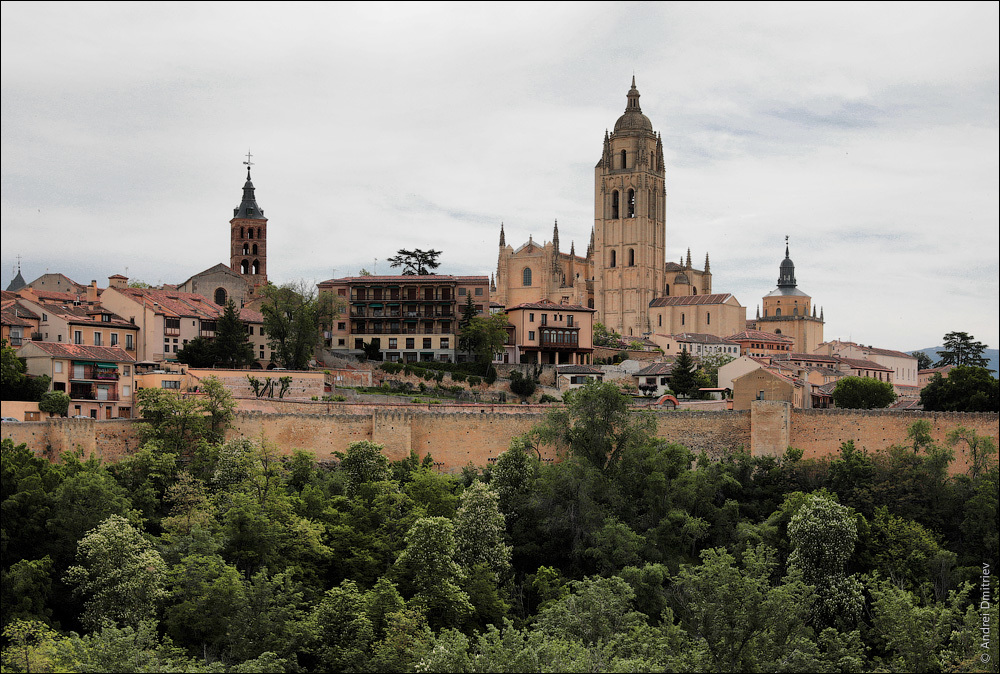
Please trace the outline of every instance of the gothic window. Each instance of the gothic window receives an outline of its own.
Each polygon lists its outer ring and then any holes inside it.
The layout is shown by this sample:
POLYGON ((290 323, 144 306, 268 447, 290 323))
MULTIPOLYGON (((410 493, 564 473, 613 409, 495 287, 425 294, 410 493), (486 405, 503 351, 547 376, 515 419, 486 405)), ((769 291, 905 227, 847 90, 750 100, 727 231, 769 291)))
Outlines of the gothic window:
POLYGON ((260 265, 259 260, 254 260, 252 264, 251 271, 252 275, 258 275, 260 270, 260 265))
POLYGON ((615 189, 612 194, 612 206, 611 219, 619 219, 619 192, 615 189))
POLYGON ((528 267, 524 267, 522 274, 522 286, 528 287, 532 285, 532 270, 528 267))
POLYGON ((782 315, 781 313, 781 309, 779 308, 780 309, 776 309, 775 315, 776 317, 780 317, 782 315))
POLYGON ((253 255, 257 255, 258 253, 258 246, 255 242, 252 247, 252 253, 253 255))
POLYGON ((262 238, 261 235, 261 229, 259 226, 257 229, 257 237, 258 239, 262 238))
POLYGON ((616 252, 617 251, 613 250, 610 253, 610 267, 616 267, 617 262, 616 259, 616 252))
POLYGON ((243 260, 242 262, 241 260, 240 268, 241 274, 248 274, 249 272, 249 264, 247 260, 243 260))
POLYGON ((249 254, 249 246, 246 242, 245 244, 244 242, 242 250, 242 254, 245 255, 249 254))
POLYGON ((793 315, 797 316, 798 314, 798 308, 796 307, 794 308, 793 309, 793 315))
POLYGON ((670 287, 668 283, 665 287, 665 294, 666 296, 670 296, 670 287))
POLYGON ((627 167, 626 164, 627 155, 626 150, 621 150, 620 157, 621 155, 621 168, 623 169, 627 167))
POLYGON ((629 189, 628 192, 627 210, 628 214, 627 217, 632 218, 636 216, 635 189, 629 189))
POLYGON ((214 300, 217 305, 224 306, 226 303, 227 298, 227 294, 225 289, 220 287, 221 288, 217 288, 214 294, 214 300))
POLYGON ((252 240, 254 237, 254 232, 253 228, 249 228, 247 231, 247 238, 252 240))

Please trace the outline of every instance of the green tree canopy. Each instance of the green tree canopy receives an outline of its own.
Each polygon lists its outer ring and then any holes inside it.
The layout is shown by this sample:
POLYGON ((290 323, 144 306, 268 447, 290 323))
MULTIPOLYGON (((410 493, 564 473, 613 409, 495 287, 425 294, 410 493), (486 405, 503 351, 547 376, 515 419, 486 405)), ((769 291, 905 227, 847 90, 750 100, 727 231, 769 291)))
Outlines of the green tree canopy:
POLYGON ((276 365, 290 369, 306 369, 321 338, 321 327, 329 324, 336 316, 339 310, 334 297, 327 292, 317 296, 315 289, 310 288, 304 283, 288 284, 278 287, 270 285, 264 289, 265 300, 260 309, 264 319, 264 328, 272 354, 272 360, 276 365))
POLYGON ((964 332, 949 332, 944 337, 943 349, 938 351, 939 359, 935 366, 939 367, 947 365, 985 367, 989 362, 982 355, 986 348, 986 344, 976 341, 974 337, 964 332))
POLYGON ((917 370, 923 370, 933 368, 933 359, 928 355, 922 351, 915 351, 910 354, 917 359, 917 370))
POLYGON ((402 275, 424 275, 433 274, 433 270, 440 266, 438 259, 443 251, 431 249, 426 250, 418 249, 408 250, 399 248, 397 255, 387 258, 392 268, 403 267, 402 275))
POLYGON ((255 362, 253 346, 249 340, 246 324, 242 320, 235 304, 231 298, 226 304, 223 314, 216 323, 216 334, 213 342, 217 363, 225 367, 234 368, 247 367, 255 362))
POLYGON ((69 396, 65 392, 57 391, 51 391, 43 394, 38 405, 40 411, 61 416, 66 416, 71 400, 69 396))
POLYGON ((507 328, 508 318, 504 312, 483 317, 477 316, 472 317, 466 327, 462 329, 459 337, 460 343, 465 350, 476 355, 477 360, 482 363, 490 363, 496 354, 502 353, 507 337, 507 328))
POLYGON ((868 377, 844 377, 837 381, 833 393, 833 399, 837 407, 849 409, 874 409, 887 407, 893 403, 897 397, 891 384, 868 377))
POLYGON ((988 412, 1000 412, 1000 382, 990 374, 990 370, 980 367, 958 366, 950 370, 946 378, 937 373, 921 392, 920 400, 924 410, 931 411, 988 412))

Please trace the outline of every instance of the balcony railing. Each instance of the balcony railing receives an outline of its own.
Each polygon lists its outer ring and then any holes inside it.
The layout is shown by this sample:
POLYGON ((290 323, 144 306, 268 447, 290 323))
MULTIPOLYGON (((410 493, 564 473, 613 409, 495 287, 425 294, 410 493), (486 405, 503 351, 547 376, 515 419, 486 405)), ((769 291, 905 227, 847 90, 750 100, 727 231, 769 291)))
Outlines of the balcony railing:
POLYGON ((70 379, 75 380, 117 381, 120 377, 118 370, 110 368, 102 368, 91 365, 75 365, 72 366, 70 379))
POLYGON ((85 386, 71 386, 69 395, 72 400, 90 400, 104 402, 102 401, 116 402, 120 400, 117 389, 109 389, 106 394, 102 393, 98 394, 96 386, 87 387, 85 386))

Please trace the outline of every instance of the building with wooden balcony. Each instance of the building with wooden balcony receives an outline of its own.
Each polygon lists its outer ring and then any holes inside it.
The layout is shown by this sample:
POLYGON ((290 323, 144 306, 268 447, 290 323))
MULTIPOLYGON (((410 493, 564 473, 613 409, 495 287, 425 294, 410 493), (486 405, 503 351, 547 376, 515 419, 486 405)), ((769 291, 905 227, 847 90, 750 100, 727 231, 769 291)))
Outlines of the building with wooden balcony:
POLYGON ((483 276, 424 275, 399 275, 395 276, 366 276, 331 279, 318 284, 319 292, 331 295, 339 306, 339 316, 324 328, 324 346, 331 351, 345 355, 361 355, 365 345, 374 342, 378 346, 383 360, 407 362, 454 362, 463 310, 470 302, 477 317, 487 315, 490 306, 489 277, 483 276))
POLYGON ((592 363, 593 343, 593 318, 596 310, 579 305, 560 304, 547 300, 519 304, 507 309, 508 320, 513 329, 514 348, 504 352, 511 353, 514 362, 544 364, 582 365, 592 363))
POLYGON ((39 341, 26 343, 18 354, 25 359, 27 375, 36 376, 46 375, 51 378, 50 390, 64 392, 70 396, 69 416, 87 416, 98 419, 127 418, 134 417, 135 359, 120 347, 105 347, 39 341))

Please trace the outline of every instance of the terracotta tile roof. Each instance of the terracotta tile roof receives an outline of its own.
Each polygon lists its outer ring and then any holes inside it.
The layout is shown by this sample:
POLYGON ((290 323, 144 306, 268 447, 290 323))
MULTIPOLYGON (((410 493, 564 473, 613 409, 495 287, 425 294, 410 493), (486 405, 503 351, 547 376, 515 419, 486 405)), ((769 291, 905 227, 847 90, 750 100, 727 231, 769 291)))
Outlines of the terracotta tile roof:
POLYGON ((29 308, 18 302, 19 298, 15 298, 15 300, 11 301, 5 299, 2 304, 2 309, 5 315, 10 311, 11 317, 15 316, 22 319, 39 320, 40 317, 29 308))
POLYGON ((892 372, 893 369, 873 362, 868 360, 847 358, 842 358, 839 360, 854 369, 876 370, 879 371, 892 372))
POLYGON ((558 374, 562 375, 565 374, 583 374, 604 375, 603 370, 598 368, 584 365, 568 365, 558 367, 558 374))
POLYGON ((30 345, 55 358, 108 361, 127 363, 132 363, 136 360, 120 347, 102 347, 50 342, 31 342, 30 345))
POLYGON ((664 376, 672 374, 673 363, 659 362, 661 363, 653 363, 636 372, 633 376, 664 376))
POLYGON ((892 357, 915 358, 912 354, 895 350, 879 348, 872 346, 868 346, 848 341, 839 343, 843 345, 868 351, 870 354, 888 356, 892 357))
POLYGON ((77 292, 62 292, 32 289, 30 289, 38 300, 44 302, 53 302, 58 303, 63 302, 72 303, 72 302, 85 299, 85 292, 75 293, 77 292))
POLYGON ((444 283, 451 282, 464 283, 489 284, 489 276, 457 276, 441 274, 431 274, 429 275, 379 275, 348 277, 344 277, 326 280, 317 285, 329 285, 341 283, 422 283, 435 282, 444 283))
POLYGON ((722 304, 733 298, 733 295, 728 293, 717 294, 682 296, 659 297, 651 301, 649 307, 677 306, 722 304))
POLYGON ((716 344, 735 345, 738 343, 714 335, 702 333, 680 333, 672 335, 661 335, 675 340, 684 342, 706 344, 716 344))
POLYGON ((139 329, 135 325, 110 311, 105 311, 94 305, 86 305, 39 303, 40 307, 47 313, 58 316, 71 323, 131 329, 139 329), (110 315, 110 321, 101 321, 101 316, 105 314, 110 315))
POLYGON ((805 353, 797 353, 793 352, 786 355, 781 356, 782 359, 797 361, 823 363, 835 363, 840 361, 840 357, 805 353))
POLYGON ((951 371, 955 366, 953 365, 946 365, 944 366, 919 370, 917 374, 928 374, 941 373, 943 374, 951 371))
POLYGON ((763 331, 755 330, 747 330, 730 336, 725 339, 736 342, 751 341, 767 341, 784 344, 789 343, 794 343, 793 339, 785 336, 763 331))
MULTIPOLYGON (((251 323, 264 323, 263 313, 245 307, 239 310, 239 316, 243 321, 251 323)), ((220 318, 223 312, 220 312, 220 318)))
POLYGON ((570 311, 582 311, 596 313, 596 310, 579 305, 563 304, 559 304, 546 299, 542 299, 537 302, 522 303, 506 309, 508 312, 520 309, 551 310, 557 311, 561 310, 570 311))

